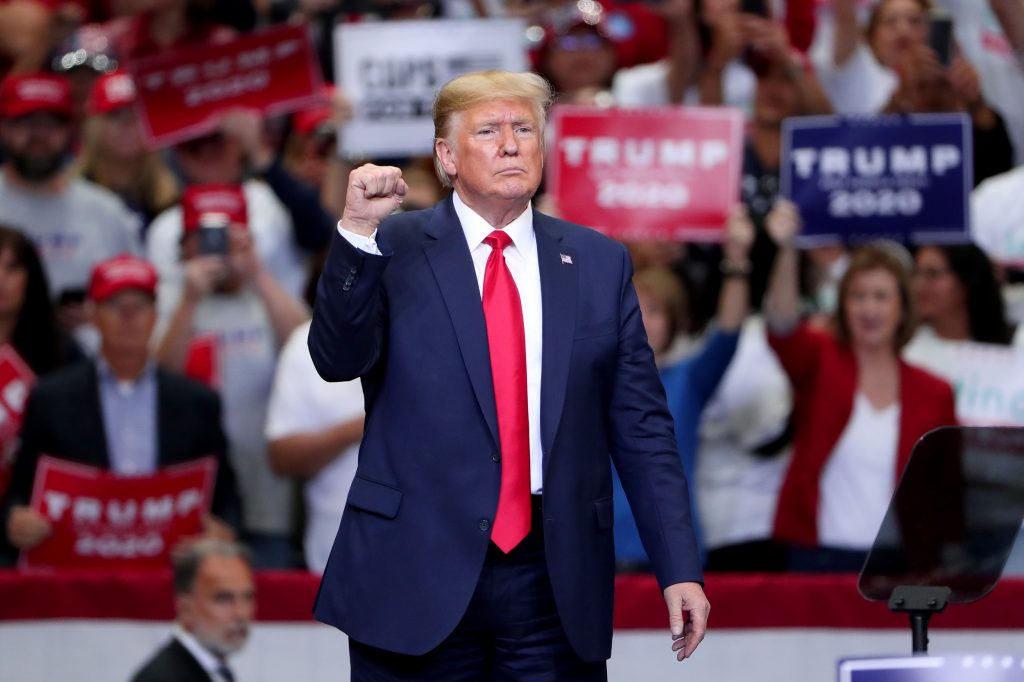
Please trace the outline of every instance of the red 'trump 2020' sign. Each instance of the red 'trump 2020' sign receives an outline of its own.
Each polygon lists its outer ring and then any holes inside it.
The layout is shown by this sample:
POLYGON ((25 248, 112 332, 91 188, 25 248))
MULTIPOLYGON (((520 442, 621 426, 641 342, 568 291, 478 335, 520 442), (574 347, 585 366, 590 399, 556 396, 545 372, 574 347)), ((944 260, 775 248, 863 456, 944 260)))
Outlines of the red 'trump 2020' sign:
POLYGON ((599 109, 586 107, 558 106, 552 112, 554 135, 549 161, 550 188, 562 218, 599 229, 619 239, 683 239, 701 241, 719 241, 730 209, 738 199, 742 157, 743 114, 735 109, 715 108, 599 109))
POLYGON ((162 568, 167 566, 170 551, 179 540, 201 533, 203 515, 209 511, 216 468, 215 460, 211 457, 162 469, 148 477, 123 477, 101 469, 43 456, 38 465, 30 507, 41 513, 52 525, 52 535, 38 546, 22 554, 21 566, 76 567, 162 568))

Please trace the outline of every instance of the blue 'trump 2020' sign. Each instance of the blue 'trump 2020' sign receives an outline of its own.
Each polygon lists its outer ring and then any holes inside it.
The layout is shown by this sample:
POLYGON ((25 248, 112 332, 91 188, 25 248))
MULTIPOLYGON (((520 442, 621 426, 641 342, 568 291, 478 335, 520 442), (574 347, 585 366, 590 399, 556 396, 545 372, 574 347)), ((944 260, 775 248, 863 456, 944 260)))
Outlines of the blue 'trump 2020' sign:
POLYGON ((960 242, 969 240, 969 194, 973 184, 973 155, 970 119, 964 114, 922 114, 905 116, 841 117, 806 117, 786 119, 783 126, 782 194, 799 205, 804 225, 799 244, 809 247, 885 237, 915 243, 960 242))

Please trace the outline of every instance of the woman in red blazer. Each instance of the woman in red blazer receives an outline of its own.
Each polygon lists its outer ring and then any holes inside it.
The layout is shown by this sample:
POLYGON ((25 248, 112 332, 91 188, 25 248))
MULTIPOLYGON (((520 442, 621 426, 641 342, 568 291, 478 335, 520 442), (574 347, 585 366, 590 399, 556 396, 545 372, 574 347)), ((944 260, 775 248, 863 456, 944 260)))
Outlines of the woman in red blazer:
POLYGON ((795 205, 781 200, 766 220, 767 230, 779 248, 764 303, 770 342, 794 388, 795 450, 780 493, 774 528, 776 538, 791 547, 791 570, 858 570, 880 524, 895 485, 907 463, 914 443, 930 429, 956 423, 953 391, 948 383, 900 359, 899 351, 914 332, 908 269, 893 250, 873 244, 856 250, 839 287, 839 303, 832 331, 818 330, 800 322, 797 259, 794 243, 801 222, 795 205))

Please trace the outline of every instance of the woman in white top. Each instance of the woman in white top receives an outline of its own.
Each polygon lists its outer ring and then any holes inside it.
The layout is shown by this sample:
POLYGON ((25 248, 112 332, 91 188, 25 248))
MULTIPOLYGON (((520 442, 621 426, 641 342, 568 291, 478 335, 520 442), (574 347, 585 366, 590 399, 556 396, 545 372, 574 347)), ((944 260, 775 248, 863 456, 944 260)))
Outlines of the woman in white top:
POLYGON ((794 453, 780 492, 774 527, 775 538, 789 546, 791 570, 858 570, 874 539, 899 476, 907 464, 914 442, 928 431, 939 426, 955 424, 953 391, 948 383, 901 360, 899 351, 914 330, 908 270, 891 248, 870 244, 853 252, 849 266, 840 283, 834 330, 816 329, 800 321, 795 240, 800 221, 796 206, 782 201, 767 218, 767 229, 779 248, 764 305, 770 343, 792 384, 794 399, 794 453))

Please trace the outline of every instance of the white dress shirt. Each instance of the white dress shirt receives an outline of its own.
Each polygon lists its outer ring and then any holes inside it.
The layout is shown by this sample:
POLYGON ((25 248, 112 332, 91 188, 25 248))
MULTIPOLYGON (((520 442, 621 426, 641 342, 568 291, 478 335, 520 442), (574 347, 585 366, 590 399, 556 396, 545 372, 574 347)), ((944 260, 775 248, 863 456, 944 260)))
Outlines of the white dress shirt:
MULTIPOLYGON (((503 228, 513 242, 504 251, 507 265, 518 290, 523 311, 526 352, 527 390, 530 442, 531 493, 540 494, 543 488, 542 476, 543 460, 540 432, 540 399, 542 356, 542 307, 540 273, 532 216, 532 208, 529 204, 524 212, 503 228)), ((491 248, 482 242, 495 228, 463 202, 457 193, 453 192, 453 202, 472 258, 480 294, 482 300, 484 275, 491 248)), ((381 255, 375 240, 376 232, 367 237, 343 229, 339 221, 338 230, 353 246, 371 254, 381 255)))
POLYGON ((229 682, 220 672, 227 664, 200 644, 194 636, 179 625, 175 626, 173 635, 189 652, 214 682, 229 682))

